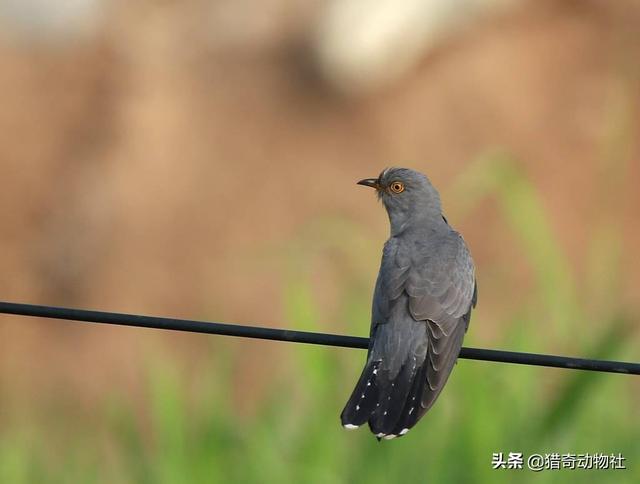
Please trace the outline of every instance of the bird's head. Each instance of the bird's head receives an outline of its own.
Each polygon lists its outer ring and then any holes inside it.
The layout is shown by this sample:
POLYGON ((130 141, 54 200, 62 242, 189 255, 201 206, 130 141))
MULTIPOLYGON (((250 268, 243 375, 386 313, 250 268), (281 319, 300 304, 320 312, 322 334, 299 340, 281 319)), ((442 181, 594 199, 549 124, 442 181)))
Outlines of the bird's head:
POLYGON ((357 184, 371 187, 375 189, 379 198, 387 210, 391 224, 393 233, 403 229, 408 220, 425 217, 441 218, 441 206, 439 194, 425 175, 416 171, 405 168, 387 168, 376 178, 361 179, 357 184))

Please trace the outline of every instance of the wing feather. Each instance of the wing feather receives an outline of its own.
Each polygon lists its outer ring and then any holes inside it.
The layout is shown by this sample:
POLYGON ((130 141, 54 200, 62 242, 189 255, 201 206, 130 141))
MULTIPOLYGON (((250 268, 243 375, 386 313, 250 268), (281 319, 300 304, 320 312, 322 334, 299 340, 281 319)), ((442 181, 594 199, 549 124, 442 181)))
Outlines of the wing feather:
MULTIPOLYGON (((420 404, 413 415, 410 406, 404 409, 401 419, 407 425, 415 423, 434 403, 445 384, 457 359, 469 321, 471 309, 475 304, 477 296, 474 265, 464 240, 457 232, 450 230, 436 238, 426 237, 409 244, 406 239, 401 242, 396 238, 389 239, 384 247, 380 273, 376 284, 372 316, 371 336, 375 334, 376 328, 395 319, 404 311, 408 311, 408 317, 418 322, 423 321, 426 325, 426 352, 423 370, 415 374, 417 388, 422 388, 420 404), (400 300, 405 309, 399 308, 400 300)), ((395 339, 408 337, 403 332, 387 331, 386 344, 390 346, 384 354, 396 354, 395 349, 404 343, 395 339)), ((401 366, 393 364, 394 376, 401 366)))
POLYGON ((445 384, 458 356, 468 324, 471 308, 475 301, 476 288, 474 266, 468 250, 461 236, 452 230, 435 240, 419 240, 412 246, 403 245, 396 239, 390 239, 385 245, 380 276, 377 282, 372 324, 372 332, 376 325, 386 321, 396 300, 405 291, 409 298, 408 310, 415 321, 424 321, 428 328, 427 334, 426 381, 421 405, 423 413, 432 405, 445 384))

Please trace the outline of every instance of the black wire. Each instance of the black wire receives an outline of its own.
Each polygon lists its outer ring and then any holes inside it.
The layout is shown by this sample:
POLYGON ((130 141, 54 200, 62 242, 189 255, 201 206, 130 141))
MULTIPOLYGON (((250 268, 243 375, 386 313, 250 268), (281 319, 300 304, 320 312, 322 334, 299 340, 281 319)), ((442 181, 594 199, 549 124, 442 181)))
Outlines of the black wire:
MULTIPOLYGON (((4 302, 0 302, 0 313, 98 323, 212 334, 333 346, 364 349, 368 348, 369 338, 351 336, 239 325, 117 313, 4 302)), ((636 363, 576 358, 560 356, 463 347, 460 353, 460 358, 487 361, 595 371, 617 373, 640 374, 640 364, 636 363)))

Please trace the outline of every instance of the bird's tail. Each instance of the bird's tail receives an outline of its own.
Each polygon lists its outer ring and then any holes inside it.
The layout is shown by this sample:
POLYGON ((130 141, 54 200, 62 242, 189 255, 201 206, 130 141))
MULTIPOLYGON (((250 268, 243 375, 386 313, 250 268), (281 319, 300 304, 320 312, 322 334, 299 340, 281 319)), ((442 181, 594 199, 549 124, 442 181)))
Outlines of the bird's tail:
POLYGON ((427 359, 428 337, 425 323, 405 320, 398 324, 388 323, 379 326, 367 362, 358 382, 341 415, 342 425, 351 429, 368 422, 372 432, 378 437, 387 439, 406 434, 426 411, 422 403, 427 383, 428 363, 427 359))

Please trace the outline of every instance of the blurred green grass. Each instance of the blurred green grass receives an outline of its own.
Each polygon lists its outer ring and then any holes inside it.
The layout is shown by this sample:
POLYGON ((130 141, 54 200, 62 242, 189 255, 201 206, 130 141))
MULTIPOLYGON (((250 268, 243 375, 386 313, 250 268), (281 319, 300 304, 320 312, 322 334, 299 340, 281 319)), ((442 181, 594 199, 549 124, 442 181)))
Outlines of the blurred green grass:
MULTIPOLYGON (((313 483, 453 482, 464 483, 538 482, 625 483, 640 482, 640 425, 630 377, 461 360, 439 402, 406 438, 379 443, 365 430, 348 432, 339 427, 338 416, 366 356, 360 351, 296 345, 284 348, 287 367, 271 381, 270 390, 252 416, 240 415, 231 402, 232 367, 238 346, 214 337, 204 379, 194 388, 186 386, 184 373, 170 361, 149 360, 147 383, 148 407, 140 414, 126 395, 111 395, 91 418, 101 422, 101 430, 93 429, 88 419, 74 414, 73 395, 63 402, 66 412, 43 411, 43 415, 57 415, 55 423, 44 419, 9 426, 0 433, 0 483, 163 483, 290 482, 313 483), (627 470, 557 471, 491 470, 493 452, 551 453, 622 453, 627 459, 627 470), (48 433, 56 429, 65 436, 62 442, 48 439, 48 433)), ((495 347, 545 352, 550 346, 571 348, 579 356, 633 360, 633 334, 626 315, 615 297, 620 266, 616 264, 620 235, 611 220, 592 227, 593 241, 585 269, 587 283, 579 284, 554 236, 544 204, 516 161, 503 153, 479 158, 451 189, 470 207, 483 197, 494 196, 533 271, 535 283, 530 295, 510 319, 496 323, 503 331, 495 347), (599 307, 588 313, 582 309, 595 299, 599 307), (608 261, 606 277, 601 277, 603 260, 608 261)), ((285 289, 282 297, 286 326, 320 331, 323 314, 308 271, 299 269, 319 250, 334 250, 338 258, 356 264, 347 271, 337 316, 351 333, 367 333, 371 284, 359 275, 359 262, 379 258, 379 243, 369 240, 346 220, 328 219, 314 222, 286 251, 285 289)), ((471 346, 483 327, 482 300, 464 344, 471 346)))

